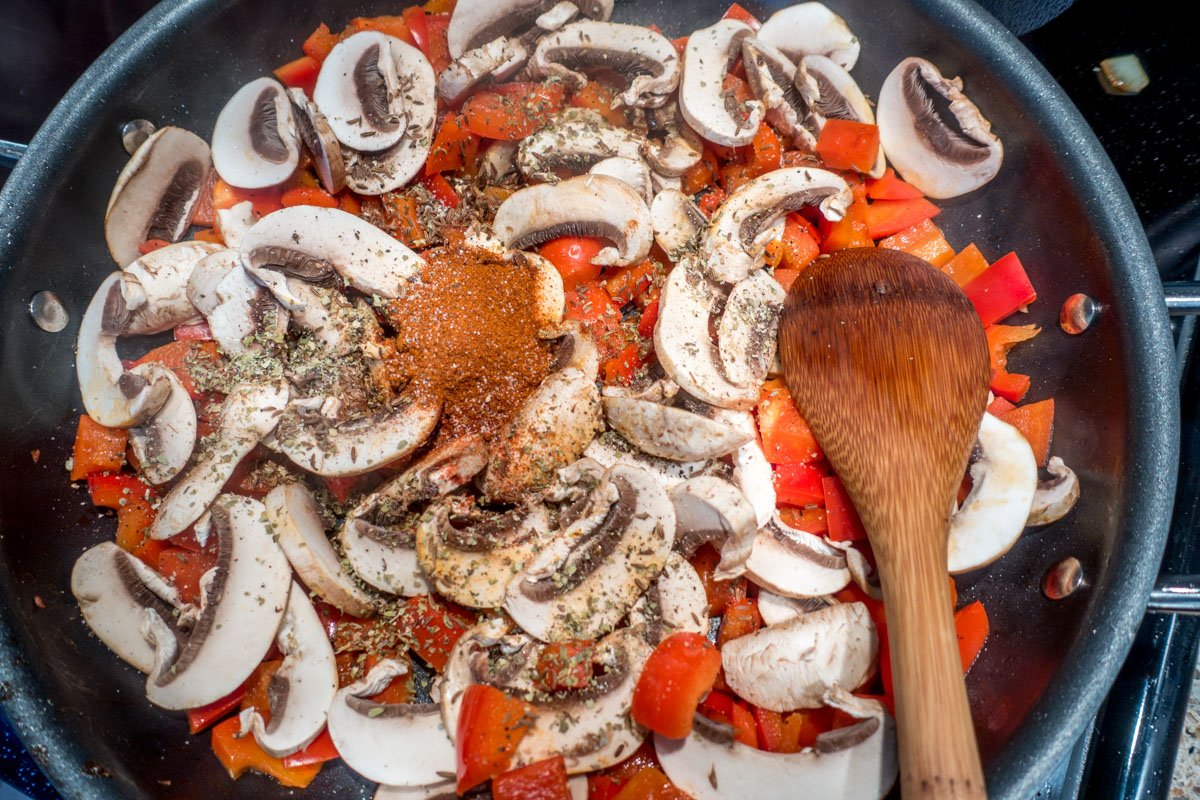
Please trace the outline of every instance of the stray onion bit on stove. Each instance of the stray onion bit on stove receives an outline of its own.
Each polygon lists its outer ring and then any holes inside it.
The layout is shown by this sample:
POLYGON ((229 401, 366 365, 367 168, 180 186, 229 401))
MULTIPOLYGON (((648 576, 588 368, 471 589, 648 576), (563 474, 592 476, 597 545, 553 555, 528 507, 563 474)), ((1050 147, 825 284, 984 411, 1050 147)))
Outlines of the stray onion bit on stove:
MULTIPOLYGON (((556 3, 434 0, 387 16, 319 24, 294 60, 238 89, 221 112, 209 139, 174 126, 152 132, 116 178, 104 229, 117 268, 101 282, 81 321, 76 360, 84 408, 67 471, 116 522, 115 540, 96 543, 76 561, 70 584, 88 626, 119 657, 146 676, 146 696, 161 708, 186 710, 193 734, 213 726, 212 751, 235 779, 248 768, 303 788, 332 760, 380 783, 376 798, 440 796, 488 785, 494 797, 613 795, 623 786, 753 800, 784 784, 814 795, 879 800, 898 775, 884 612, 869 544, 858 515, 779 376, 776 331, 787 288, 815 258, 848 247, 904 249, 945 272, 973 302, 988 333, 994 392, 953 518, 947 579, 999 559, 1027 527, 1060 520, 1079 499, 1079 479, 1051 450, 1055 400, 1008 361, 1040 328, 1004 323, 1038 297, 1015 252, 989 261, 973 243, 955 251, 935 223, 939 199, 982 189, 1003 167, 1003 144, 963 84, 920 56, 902 58, 884 83, 865 93, 851 73, 862 47, 849 21, 810 1, 778 11, 763 25, 739 5, 685 37, 612 21, 612 0, 556 3), (168 331, 175 340, 123 361, 145 335, 168 331)), ((987 639, 986 611, 976 602, 956 614, 964 670, 987 639)))

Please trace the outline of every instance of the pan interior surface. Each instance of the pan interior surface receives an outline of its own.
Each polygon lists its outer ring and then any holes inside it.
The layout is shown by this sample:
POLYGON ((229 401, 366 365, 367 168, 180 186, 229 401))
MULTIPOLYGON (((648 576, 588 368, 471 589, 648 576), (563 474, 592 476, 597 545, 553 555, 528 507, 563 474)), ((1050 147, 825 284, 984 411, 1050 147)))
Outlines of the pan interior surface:
MULTIPOLYGON (((1083 499, 1066 521, 1027 533, 1005 559, 958 580, 962 600, 985 600, 993 634, 968 680, 991 796, 1024 800, 1065 754, 1106 693, 1133 637, 1163 546, 1174 483, 1178 412, 1168 325, 1148 246, 1126 195, 1099 145, 1062 92, 1019 44, 969 1, 923 0, 910 4, 828 0, 863 42, 855 77, 870 98, 899 59, 918 54, 959 76, 1005 143, 1006 163, 995 181, 981 191, 942 203, 938 222, 956 249, 973 242, 992 258, 1017 249, 1040 294, 1022 323, 1037 323, 1045 332, 1014 357, 1014 369, 1036 376, 1030 399, 1056 398, 1055 451, 1080 475, 1083 499), (1060 303, 1075 292, 1088 293, 1104 308, 1099 322, 1083 336, 1068 337, 1056 326, 1060 303), (1041 595, 1041 575, 1067 555, 1081 560, 1086 587, 1058 603, 1041 595)), ((189 738, 182 715, 155 710, 144 698, 143 678, 106 650, 85 628, 68 588, 71 565, 84 549, 113 534, 114 520, 93 511, 84 486, 70 483, 64 470, 81 406, 75 380, 72 343, 82 312, 100 279, 115 268, 104 245, 103 214, 114 181, 126 158, 117 132, 124 121, 141 117, 190 129, 207 139, 221 105, 244 83, 295 57, 306 34, 322 20, 336 29, 353 17, 399 12, 405 2, 313 0, 299 14, 294 4, 245 0, 167 0, 134 27, 93 66, 55 111, 0 195, 0 363, 0 433, 7 444, 0 456, 0 703, 65 798, 296 797, 294 793, 256 775, 231 783, 211 753, 207 734, 189 738), (34 326, 27 309, 32 295, 47 288, 61 296, 72 320, 65 331, 50 335, 34 326)), ((672 38, 713 23, 729 5, 723 0, 683 3, 617 0, 616 21, 658 24, 672 38)), ((374 788, 340 765, 325 769, 311 788, 311 797, 368 797, 374 788)), ((787 2, 743 2, 762 19, 787 2)))

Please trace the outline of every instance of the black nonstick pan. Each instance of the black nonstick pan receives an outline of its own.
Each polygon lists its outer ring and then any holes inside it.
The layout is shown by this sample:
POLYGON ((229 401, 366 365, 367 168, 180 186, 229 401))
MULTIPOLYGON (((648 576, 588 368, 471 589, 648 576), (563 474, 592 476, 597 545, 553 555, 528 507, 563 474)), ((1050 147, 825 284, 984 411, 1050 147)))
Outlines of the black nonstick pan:
MULTIPOLYGON (((1144 234, 1124 189, 1096 139, 1057 85, 1013 37, 978 7, 964 0, 916 0, 912 3, 827 0, 863 41, 856 80, 873 97, 890 68, 909 54, 928 57, 948 75, 958 75, 1005 142, 1006 162, 998 178, 984 190, 944 203, 938 222, 958 248, 974 240, 990 256, 1017 249, 1040 293, 1027 318, 1047 330, 1013 360, 1036 377, 1031 399, 1053 396, 1057 404, 1055 449, 1082 479, 1082 499, 1070 516, 1051 527, 1030 531, 1003 560, 958 581, 963 599, 985 599, 993 633, 968 681, 991 797, 1025 800, 1061 759, 1098 708, 1129 648, 1158 567, 1173 496, 1179 412, 1165 304, 1144 234), (1080 291, 1095 299, 1100 314, 1085 335, 1069 336, 1057 327, 1061 302, 1080 291), (1080 589, 1055 602, 1042 593, 1042 576, 1068 556, 1079 560, 1084 578, 1080 589)), ((90 635, 67 588, 71 564, 86 547, 112 536, 113 519, 96 516, 82 487, 71 485, 64 470, 80 405, 71 350, 78 321, 99 280, 114 268, 103 242, 103 209, 125 158, 118 130, 135 117, 189 128, 208 139, 218 110, 240 85, 295 57, 302 39, 321 20, 336 28, 353 16, 399 12, 404 0, 314 0, 301 4, 264 0, 167 0, 132 28, 94 64, 49 117, 0 194, 0 610, 0 703, 33 754, 67 799, 297 796, 256 775, 231 784, 209 749, 207 736, 189 737, 183 716, 154 709, 144 698, 143 679, 90 635), (30 300, 43 289, 58 293, 71 317, 65 331, 46 334, 30 319, 30 300)), ((727 0, 617 0, 616 20, 657 24, 672 37, 712 23, 726 10, 727 0)), ((367 797, 374 788, 340 765, 323 771, 309 797, 367 797)), ((785 2, 743 1, 762 19, 785 2)))

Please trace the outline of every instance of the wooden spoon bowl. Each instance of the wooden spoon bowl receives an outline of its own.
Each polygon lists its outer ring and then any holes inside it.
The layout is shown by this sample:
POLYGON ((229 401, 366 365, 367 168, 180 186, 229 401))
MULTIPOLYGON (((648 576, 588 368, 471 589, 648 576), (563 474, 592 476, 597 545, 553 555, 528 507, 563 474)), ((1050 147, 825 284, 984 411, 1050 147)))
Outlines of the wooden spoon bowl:
POLYGON ((984 329, 970 301, 950 278, 921 258, 889 249, 852 249, 816 261, 795 281, 787 296, 780 329, 781 356, 788 387, 861 516, 877 560, 885 600, 896 701, 902 794, 905 798, 981 798, 987 796, 957 647, 947 573, 947 540, 949 520, 987 402, 990 368, 984 329))

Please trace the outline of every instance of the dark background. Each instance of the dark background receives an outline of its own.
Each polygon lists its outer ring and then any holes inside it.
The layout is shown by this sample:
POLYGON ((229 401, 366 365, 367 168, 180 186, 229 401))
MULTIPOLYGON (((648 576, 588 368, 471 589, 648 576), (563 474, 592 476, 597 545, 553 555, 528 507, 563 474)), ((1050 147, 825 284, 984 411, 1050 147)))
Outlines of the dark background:
MULTIPOLYGON (((1200 58, 1193 25, 1181 16, 1175 3, 1119 3, 1096 0, 1021 2, 990 0, 983 4, 1014 30, 1067 91, 1096 132, 1124 180, 1148 234, 1163 277, 1189 278, 1200 253, 1200 140, 1200 58), (1093 70, 1101 59, 1127 52, 1138 55, 1151 79, 1149 87, 1137 97, 1116 97, 1104 94, 1093 70)), ((154 3, 150 0, 0 0, 0 138, 28 142, 58 99, 101 51, 154 3)), ((6 781, 39 799, 56 796, 7 728, 0 713, 0 800, 7 800, 6 781)), ((0 184, 8 173, 0 168, 0 184)), ((398 0, 397 10, 408 3, 398 0)))

